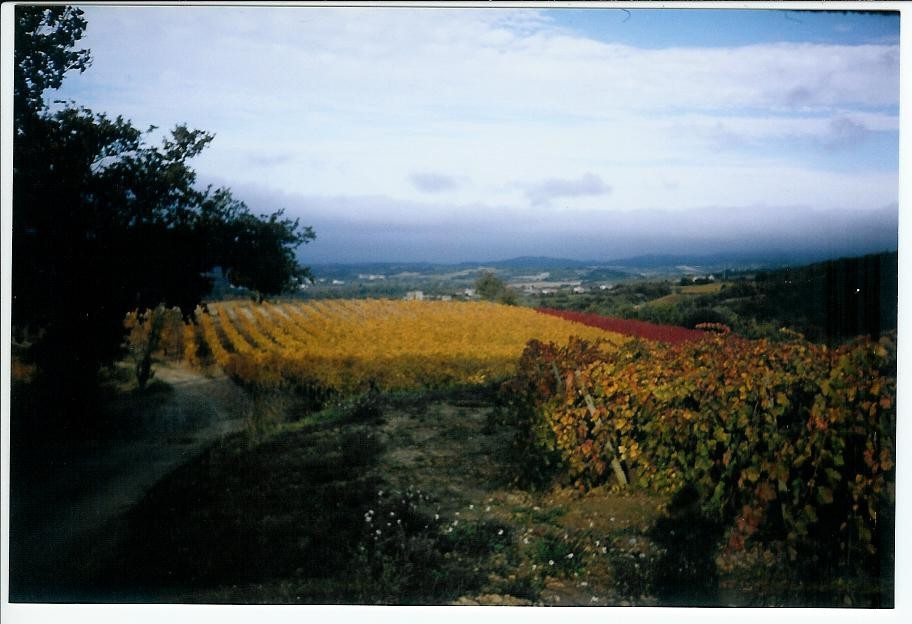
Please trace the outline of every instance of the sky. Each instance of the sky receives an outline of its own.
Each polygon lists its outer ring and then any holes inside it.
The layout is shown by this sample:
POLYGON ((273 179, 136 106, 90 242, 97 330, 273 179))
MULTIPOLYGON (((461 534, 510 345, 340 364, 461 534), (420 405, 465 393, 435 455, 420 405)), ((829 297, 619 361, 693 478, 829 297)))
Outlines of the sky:
POLYGON ((899 15, 761 10, 720 10, 371 7, 142 7, 84 6, 88 27, 80 46, 92 50, 93 64, 83 75, 70 75, 55 97, 130 119, 139 127, 187 124, 216 134, 212 146, 194 161, 201 183, 228 186, 257 213, 282 208, 316 230, 317 240, 300 250, 304 263, 380 261, 478 262, 527 255, 603 260, 655 253, 709 254, 749 250, 845 255, 898 247, 899 15))

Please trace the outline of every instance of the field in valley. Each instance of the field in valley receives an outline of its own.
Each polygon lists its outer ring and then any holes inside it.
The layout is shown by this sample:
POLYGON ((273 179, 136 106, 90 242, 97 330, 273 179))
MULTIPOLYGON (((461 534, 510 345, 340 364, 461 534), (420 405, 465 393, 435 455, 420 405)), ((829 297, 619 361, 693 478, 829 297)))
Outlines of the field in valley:
POLYGON ((155 323, 162 334, 154 357, 202 375, 226 375, 244 390, 245 431, 223 440, 155 486, 116 527, 120 546, 92 578, 100 599, 137 595, 153 601, 400 604, 647 605, 891 605, 895 405, 895 343, 890 335, 829 349, 786 334, 783 341, 745 340, 714 327, 701 331, 484 303, 337 300, 330 302, 264 304, 221 302, 198 309, 192 324, 163 309, 129 318, 134 355, 141 352, 155 323))

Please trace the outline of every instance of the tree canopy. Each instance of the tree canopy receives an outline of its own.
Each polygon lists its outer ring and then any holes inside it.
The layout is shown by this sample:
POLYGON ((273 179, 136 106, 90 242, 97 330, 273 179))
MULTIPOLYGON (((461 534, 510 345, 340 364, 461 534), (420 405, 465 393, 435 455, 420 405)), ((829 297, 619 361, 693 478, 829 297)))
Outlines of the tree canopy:
POLYGON ((157 128, 141 130, 120 116, 111 117, 68 102, 53 112, 45 100, 45 91, 59 87, 67 71, 84 71, 91 63, 89 51, 75 48, 87 24, 79 8, 59 7, 16 7, 15 54, 15 123, 13 187, 13 325, 37 337, 32 351, 44 380, 50 380, 66 395, 76 395, 102 365, 112 362, 120 353, 124 315, 132 309, 167 304, 189 313, 213 286, 207 274, 219 266, 233 282, 256 291, 262 297, 280 293, 308 272, 297 265, 295 250, 315 237, 313 230, 285 217, 281 211, 257 216, 227 188, 202 188, 189 162, 209 146, 214 136, 179 124, 156 143, 151 139, 157 128))
POLYGON ((510 290, 503 281, 490 271, 485 271, 476 279, 475 286, 477 292, 480 297, 487 300, 494 301, 508 305, 516 305, 518 301, 518 295, 514 290, 510 290))

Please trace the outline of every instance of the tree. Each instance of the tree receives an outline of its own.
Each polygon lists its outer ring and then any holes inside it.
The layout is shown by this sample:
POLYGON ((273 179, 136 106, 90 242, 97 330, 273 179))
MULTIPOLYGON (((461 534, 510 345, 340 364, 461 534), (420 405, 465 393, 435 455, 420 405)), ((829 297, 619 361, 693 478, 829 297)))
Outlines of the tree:
POLYGON ((15 44, 14 59, 17 70, 14 77, 14 105, 17 130, 24 130, 27 124, 27 118, 36 116, 47 108, 43 96, 45 90, 59 88, 66 73, 73 70, 84 71, 91 63, 89 50, 74 50, 75 43, 82 37, 86 24, 81 9, 65 6, 45 7, 16 7, 15 44))
POLYGON ((504 282, 491 271, 484 271, 475 282, 475 287, 478 295, 484 299, 501 303, 508 305, 516 305, 518 302, 518 297, 515 291, 508 288, 504 282))
POLYGON ((309 269, 298 266, 293 250, 301 244, 305 244, 316 237, 311 227, 300 227, 299 220, 286 219, 282 210, 270 215, 253 216, 244 203, 233 198, 227 189, 219 189, 204 202, 202 220, 214 229, 224 228, 223 236, 209 237, 210 257, 219 263, 229 280, 234 284, 254 291, 261 302, 265 296, 277 294, 292 288, 303 279, 312 278, 309 269))
POLYGON ((227 189, 200 188, 190 162, 212 142, 213 135, 178 124, 157 146, 149 142, 155 127, 142 131, 121 117, 112 118, 69 103, 52 114, 44 100, 44 90, 59 87, 67 70, 84 70, 91 62, 87 51, 73 49, 85 26, 81 11, 68 7, 17 7, 13 197, 13 324, 29 328, 36 339, 32 349, 42 383, 50 386, 45 394, 62 400, 83 398, 100 366, 119 358, 124 337, 123 318, 130 310, 166 304, 190 312, 213 286, 207 275, 216 265, 263 295, 280 293, 301 271, 295 259, 295 248, 315 238, 312 230, 284 217, 282 212, 257 217, 227 189))

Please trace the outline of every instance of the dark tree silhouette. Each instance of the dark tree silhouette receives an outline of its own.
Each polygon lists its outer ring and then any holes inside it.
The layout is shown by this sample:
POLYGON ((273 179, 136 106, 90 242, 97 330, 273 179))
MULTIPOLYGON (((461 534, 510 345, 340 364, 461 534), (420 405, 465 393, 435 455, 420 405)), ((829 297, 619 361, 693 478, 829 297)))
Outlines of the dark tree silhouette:
POLYGON ((148 141, 154 127, 142 132, 124 118, 98 114, 70 103, 51 113, 44 98, 45 90, 59 87, 67 70, 83 71, 90 63, 89 51, 74 49, 86 25, 80 10, 68 7, 16 7, 15 123, 13 189, 13 325, 32 339, 31 355, 38 365, 39 381, 48 386, 45 395, 64 401, 85 399, 99 368, 121 355, 124 316, 129 310, 165 304, 189 312, 213 286, 207 275, 218 265, 237 282, 258 292, 261 297, 282 292, 302 271, 295 259, 295 248, 315 238, 312 229, 283 217, 282 212, 257 217, 227 189, 200 188, 189 162, 211 143, 213 135, 178 124, 157 146, 148 141))

